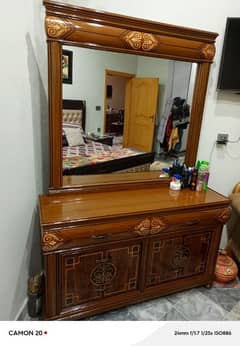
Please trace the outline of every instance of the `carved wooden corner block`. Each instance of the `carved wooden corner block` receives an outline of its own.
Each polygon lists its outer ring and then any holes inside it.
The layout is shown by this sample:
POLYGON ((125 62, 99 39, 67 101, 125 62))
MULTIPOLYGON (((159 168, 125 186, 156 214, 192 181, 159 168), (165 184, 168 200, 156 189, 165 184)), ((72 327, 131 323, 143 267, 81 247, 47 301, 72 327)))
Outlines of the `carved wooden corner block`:
POLYGON ((42 247, 43 251, 49 251, 57 249, 60 245, 64 243, 64 239, 56 232, 50 231, 52 232, 44 232, 42 238, 42 247))
POLYGON ((201 49, 201 54, 204 58, 209 59, 213 60, 212 59, 214 58, 216 49, 215 48, 214 44, 205 44, 201 49))
POLYGON ((155 47, 158 45, 158 40, 152 34, 135 31, 128 31, 124 33, 123 33, 122 37, 123 41, 129 45, 132 49, 137 50, 150 51, 155 47))
POLYGON ((63 37, 67 34, 72 33, 70 32, 74 31, 74 28, 71 22, 53 16, 50 16, 46 17, 46 31, 48 35, 48 37, 58 39, 63 37))
POLYGON ((224 224, 225 223, 229 220, 232 212, 232 209, 230 205, 229 207, 228 207, 224 209, 219 212, 217 217, 220 222, 224 224))
POLYGON ((160 232, 161 230, 165 229, 167 225, 166 224, 161 218, 157 217, 153 217, 151 218, 147 218, 142 221, 137 225, 136 225, 134 229, 137 234, 141 236, 145 236, 149 234, 156 234, 160 232))

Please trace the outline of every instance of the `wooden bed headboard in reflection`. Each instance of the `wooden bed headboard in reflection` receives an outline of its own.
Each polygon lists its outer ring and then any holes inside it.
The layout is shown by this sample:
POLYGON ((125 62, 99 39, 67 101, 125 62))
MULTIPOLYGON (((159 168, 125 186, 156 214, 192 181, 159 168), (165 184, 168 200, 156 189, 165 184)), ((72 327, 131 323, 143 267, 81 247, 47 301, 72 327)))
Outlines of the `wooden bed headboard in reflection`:
POLYGON ((86 105, 86 101, 80 100, 71 100, 65 99, 63 100, 62 111, 62 119, 63 123, 65 122, 70 123, 77 124, 81 125, 83 130, 85 131, 86 105))

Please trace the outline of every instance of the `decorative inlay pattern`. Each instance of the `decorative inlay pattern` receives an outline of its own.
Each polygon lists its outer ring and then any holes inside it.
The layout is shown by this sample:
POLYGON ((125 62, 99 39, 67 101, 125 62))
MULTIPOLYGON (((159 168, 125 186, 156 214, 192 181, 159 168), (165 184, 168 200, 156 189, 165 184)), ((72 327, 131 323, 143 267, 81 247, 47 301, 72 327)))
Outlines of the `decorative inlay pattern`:
POLYGON ((226 223, 229 219, 231 215, 232 209, 233 208, 229 207, 224 209, 218 214, 218 220, 222 223, 226 223))
POLYGON ((67 33, 70 33, 72 30, 71 24, 69 21, 65 21, 56 17, 50 16, 46 18, 46 30, 49 37, 55 38, 59 38, 63 36, 67 33))
POLYGON ((140 235, 145 236, 143 235, 148 235, 150 231, 151 226, 151 222, 150 218, 147 218, 142 221, 136 226, 135 227, 135 231, 140 235))
POLYGON ((166 227, 166 226, 165 222, 158 217, 153 217, 151 223, 151 227, 150 234, 160 233, 158 232, 160 231, 166 227))
POLYGON ((191 254, 190 252, 190 248, 189 246, 185 244, 186 245, 182 244, 184 245, 177 245, 175 254, 174 255, 172 261, 173 266, 178 267, 184 267, 184 263, 187 261, 191 254))
POLYGON ((201 52, 204 58, 209 59, 213 59, 216 50, 214 45, 210 44, 207 44, 202 47, 201 52))
POLYGON ((159 217, 153 217, 151 218, 147 218, 142 221, 137 225, 135 227, 135 231, 138 235, 143 236, 150 234, 156 234, 158 233, 165 228, 166 228, 166 223, 159 217))
POLYGON ((42 238, 42 247, 44 251, 48 251, 56 249, 60 245, 64 242, 64 239, 60 236, 59 236, 58 232, 54 232, 53 231, 49 232, 44 232, 42 238))
POLYGON ((129 46, 135 50, 151 51, 152 49, 158 45, 158 42, 156 38, 152 34, 135 31, 128 31, 127 33, 123 35, 123 39, 129 46))
POLYGON ((90 275, 90 280, 92 284, 96 286, 108 284, 113 280, 116 275, 117 270, 115 266, 111 263, 100 263, 93 269, 90 275))

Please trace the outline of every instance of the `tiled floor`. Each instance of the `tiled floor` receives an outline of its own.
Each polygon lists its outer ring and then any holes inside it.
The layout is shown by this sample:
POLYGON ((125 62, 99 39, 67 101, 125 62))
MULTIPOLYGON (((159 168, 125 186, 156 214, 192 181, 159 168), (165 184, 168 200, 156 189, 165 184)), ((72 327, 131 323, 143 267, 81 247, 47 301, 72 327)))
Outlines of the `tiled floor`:
POLYGON ((92 317, 86 320, 97 321, 163 321, 185 321, 189 320, 194 321, 240 320, 240 288, 230 288, 214 287, 210 289, 203 287, 194 289, 145 302, 109 312, 92 317))

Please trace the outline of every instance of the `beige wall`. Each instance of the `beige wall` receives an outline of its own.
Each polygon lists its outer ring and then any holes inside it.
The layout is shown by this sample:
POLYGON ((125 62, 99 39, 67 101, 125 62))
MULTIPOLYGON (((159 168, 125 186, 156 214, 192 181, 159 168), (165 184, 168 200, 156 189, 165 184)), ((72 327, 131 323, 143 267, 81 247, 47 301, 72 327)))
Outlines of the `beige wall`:
POLYGON ((27 282, 29 274, 39 271, 41 266, 40 256, 39 233, 37 202, 39 193, 46 189, 48 173, 47 124, 47 55, 43 22, 42 0, 19 0, 14 2, 4 2, 1 6, 1 34, 0 38, 2 50, 1 58, 1 75, 0 94, 1 124, 0 129, 1 167, 0 174, 1 188, 0 201, 1 205, 0 212, 0 276, 1 280, 0 289, 0 320, 13 320, 17 318, 19 313, 26 303, 27 291, 27 282))

